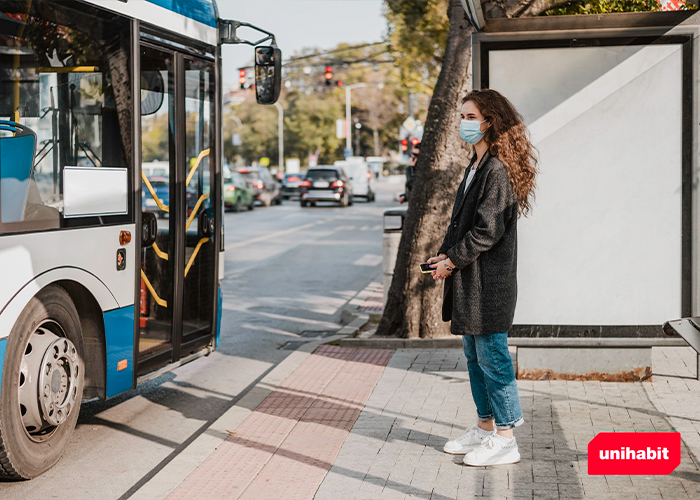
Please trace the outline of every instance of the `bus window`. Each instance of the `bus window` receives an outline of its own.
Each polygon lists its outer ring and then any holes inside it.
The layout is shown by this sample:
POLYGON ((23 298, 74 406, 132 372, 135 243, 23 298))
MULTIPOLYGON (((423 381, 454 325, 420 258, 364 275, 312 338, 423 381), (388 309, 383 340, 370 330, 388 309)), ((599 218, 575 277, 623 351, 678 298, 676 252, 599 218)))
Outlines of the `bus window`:
POLYGON ((173 286, 175 273, 174 266, 176 219, 169 210, 176 198, 175 179, 171 151, 174 146, 174 54, 145 46, 141 51, 141 73, 146 76, 141 78, 142 116, 141 120, 142 138, 142 212, 153 212, 158 219, 158 230, 156 240, 151 246, 142 249, 139 355, 143 360, 172 349, 173 314, 174 293, 173 286), (159 105, 144 109, 145 105, 154 102, 159 105), (152 85, 155 80, 159 85, 152 85))
MULTIPOLYGON (((131 146, 131 104, 129 43, 130 31, 128 20, 106 15, 77 2, 52 3, 51 8, 41 8, 42 2, 19 1, 0 3, 0 15, 4 19, 0 26, 0 125, 0 233, 101 224, 98 217, 70 219, 63 217, 63 169, 67 166, 98 167, 127 167, 131 146)), ((127 222, 132 216, 103 217, 103 222, 127 222)))

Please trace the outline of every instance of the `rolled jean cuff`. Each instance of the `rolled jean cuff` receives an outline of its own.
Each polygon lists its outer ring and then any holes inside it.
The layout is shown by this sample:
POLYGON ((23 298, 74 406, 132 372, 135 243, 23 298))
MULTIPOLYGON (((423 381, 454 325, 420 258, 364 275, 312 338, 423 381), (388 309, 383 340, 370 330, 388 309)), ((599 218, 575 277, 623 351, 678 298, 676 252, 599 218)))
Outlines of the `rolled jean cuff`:
POLYGON ((489 421, 494 419, 494 417, 493 413, 488 415, 489 416, 484 416, 480 415, 477 411, 477 416, 480 421, 483 422, 489 421))
POLYGON ((505 424, 495 424, 496 429, 499 430, 505 430, 512 429, 521 425, 525 422, 524 421, 523 417, 520 417, 520 418, 512 422, 505 424))

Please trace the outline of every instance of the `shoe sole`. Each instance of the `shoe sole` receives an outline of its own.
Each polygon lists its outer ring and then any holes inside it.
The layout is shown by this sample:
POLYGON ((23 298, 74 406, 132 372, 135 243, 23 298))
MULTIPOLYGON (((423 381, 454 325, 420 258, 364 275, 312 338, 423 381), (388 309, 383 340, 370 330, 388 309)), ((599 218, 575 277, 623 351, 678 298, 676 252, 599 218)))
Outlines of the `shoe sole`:
POLYGON ((450 451, 444 448, 443 449, 444 452, 448 454, 455 455, 465 455, 470 452, 473 451, 479 447, 481 445, 473 445, 458 451, 450 451))
POLYGON ((510 453, 500 457, 494 457, 488 460, 481 462, 474 460, 467 459, 467 457, 464 458, 463 463, 466 465, 479 467, 480 466, 506 465, 511 464, 518 463, 521 457, 518 451, 517 455, 510 453))

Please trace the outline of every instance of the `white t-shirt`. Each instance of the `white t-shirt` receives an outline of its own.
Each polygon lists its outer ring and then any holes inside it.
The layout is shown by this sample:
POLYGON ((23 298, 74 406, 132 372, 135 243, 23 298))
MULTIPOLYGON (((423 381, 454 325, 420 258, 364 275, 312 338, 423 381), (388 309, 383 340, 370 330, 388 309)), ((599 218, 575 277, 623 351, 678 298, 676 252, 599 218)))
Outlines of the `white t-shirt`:
POLYGON ((475 175, 476 169, 472 168, 471 168, 468 174, 467 179, 465 184, 464 193, 463 193, 465 196, 472 182, 475 175))

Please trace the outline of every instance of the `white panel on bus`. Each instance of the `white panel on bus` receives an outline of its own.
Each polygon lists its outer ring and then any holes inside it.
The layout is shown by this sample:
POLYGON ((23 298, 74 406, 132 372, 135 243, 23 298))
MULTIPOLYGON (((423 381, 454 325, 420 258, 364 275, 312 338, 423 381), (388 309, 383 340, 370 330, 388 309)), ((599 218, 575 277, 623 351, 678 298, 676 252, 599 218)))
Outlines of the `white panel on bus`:
POLYGON ((126 168, 119 168, 71 167, 66 166, 63 173, 64 213, 65 218, 93 216, 123 215, 128 213, 128 173, 126 168))
POLYGON ((519 221, 518 301, 515 324, 604 325, 659 325, 668 319, 681 316, 681 169, 682 62, 680 45, 644 46, 494 50, 489 53, 489 86, 507 96, 524 115, 541 158, 541 168, 532 215, 519 221))

